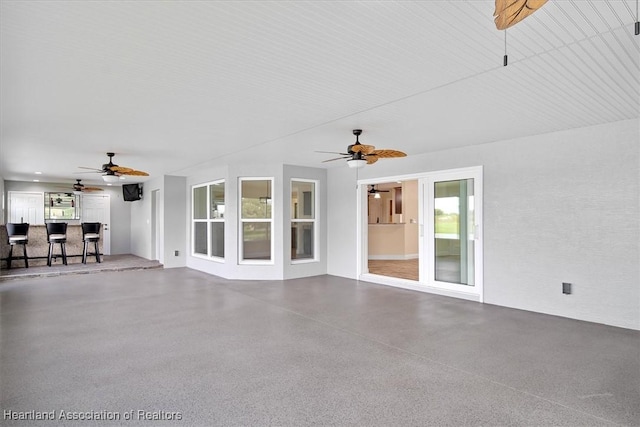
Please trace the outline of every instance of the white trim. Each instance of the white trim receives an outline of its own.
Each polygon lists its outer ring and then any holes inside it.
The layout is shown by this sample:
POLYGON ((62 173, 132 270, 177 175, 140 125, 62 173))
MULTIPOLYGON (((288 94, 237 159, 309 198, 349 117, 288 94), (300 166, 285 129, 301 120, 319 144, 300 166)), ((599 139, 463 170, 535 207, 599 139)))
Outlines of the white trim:
MULTIPOLYGON (((483 232, 482 228, 483 220, 482 214, 483 198, 482 190, 483 166, 471 167, 394 176, 363 179, 357 181, 357 221, 356 276, 359 280, 364 280, 386 285, 466 299, 474 301, 483 302, 483 232), (425 194, 428 200, 432 199, 428 188, 424 190, 424 183, 430 180, 444 181, 449 180, 469 179, 474 178, 475 222, 475 230, 474 239, 477 243, 475 254, 475 276, 474 286, 470 286, 436 281, 430 278, 424 262, 419 262, 419 272, 420 282, 372 274, 368 272, 368 259, 380 259, 379 256, 369 256, 367 247, 368 239, 367 197, 366 186, 370 185, 395 181, 403 181, 418 180, 418 211, 420 240, 418 258, 423 260, 429 252, 425 246, 432 244, 424 236, 428 234, 425 225, 426 217, 433 216, 433 212, 424 212, 425 194)), ((393 259, 388 254, 384 259, 393 259)))
POLYGON ((367 273, 361 275, 359 280, 361 281, 399 288, 440 295, 449 297, 453 297, 478 302, 482 302, 479 295, 475 293, 462 292, 453 290, 443 289, 426 285, 419 282, 406 279, 385 276, 367 273))
MULTIPOLYGON (((212 218, 210 210, 211 204, 211 191, 210 187, 213 185, 223 184, 224 188, 225 205, 227 200, 226 187, 226 183, 225 179, 219 179, 203 183, 191 185, 191 213, 190 217, 191 227, 191 235, 190 248, 191 256, 209 261, 213 261, 219 263, 225 263, 225 257, 221 257, 212 255, 211 236, 211 231, 212 223, 221 223, 225 224, 225 218, 212 218), (206 190, 206 218, 194 218, 195 202, 194 193, 195 189, 204 187, 206 190), (207 254, 195 253, 195 223, 206 223, 206 238, 207 254)), ((225 242, 226 240, 226 224, 225 227, 225 242)))
MULTIPOLYGON (((320 261, 319 254, 320 251, 319 246, 319 223, 320 219, 319 216, 320 212, 319 207, 320 202, 319 193, 319 188, 320 184, 319 180, 299 178, 290 178, 289 195, 289 202, 291 206, 291 196, 293 188, 293 182, 305 182, 314 184, 314 193, 313 197, 314 201, 313 212, 313 218, 291 218, 294 212, 290 212, 290 228, 293 223, 311 223, 314 225, 313 240, 313 258, 295 259, 290 259, 290 264, 301 264, 318 262, 320 261)), ((288 249, 291 250, 290 244, 288 249)))
POLYGON ((238 228, 237 232, 238 242, 238 265, 275 265, 275 247, 274 230, 275 220, 274 222, 276 201, 275 192, 275 177, 238 177, 238 195, 237 199, 238 207, 238 228), (270 218, 242 218, 242 181, 270 181, 270 187, 271 213, 270 218), (270 224, 270 259, 266 260, 256 259, 243 260, 244 242, 243 235, 244 227, 244 223, 266 223, 270 224))
POLYGON ((482 231, 482 209, 483 203, 482 184, 483 170, 482 166, 432 172, 419 181, 425 186, 423 194, 427 201, 431 201, 435 198, 433 185, 437 182, 453 181, 469 179, 474 179, 474 225, 478 235, 474 235, 475 246, 474 257, 474 286, 439 281, 435 280, 434 271, 433 241, 430 239, 436 237, 435 232, 432 228, 434 223, 434 213, 433 209, 428 210, 424 215, 420 215, 420 220, 426 223, 421 223, 424 236, 421 246, 423 256, 421 264, 423 268, 420 272, 424 284, 431 287, 463 294, 473 294, 478 295, 478 301, 483 303, 483 251, 481 235, 482 231))

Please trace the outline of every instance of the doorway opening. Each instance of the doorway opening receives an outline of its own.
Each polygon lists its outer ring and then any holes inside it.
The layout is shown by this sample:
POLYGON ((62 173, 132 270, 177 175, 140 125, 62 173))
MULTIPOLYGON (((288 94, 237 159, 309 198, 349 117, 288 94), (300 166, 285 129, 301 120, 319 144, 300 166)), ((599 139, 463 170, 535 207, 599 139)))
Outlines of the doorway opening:
POLYGON ((369 273, 379 275, 418 281, 419 275, 418 180, 410 180, 385 182, 367 185, 367 223, 368 249, 367 265, 369 273))
POLYGON ((480 301, 483 299, 482 213, 482 166, 468 168, 358 181, 359 201, 359 262, 358 278, 367 281, 480 301))

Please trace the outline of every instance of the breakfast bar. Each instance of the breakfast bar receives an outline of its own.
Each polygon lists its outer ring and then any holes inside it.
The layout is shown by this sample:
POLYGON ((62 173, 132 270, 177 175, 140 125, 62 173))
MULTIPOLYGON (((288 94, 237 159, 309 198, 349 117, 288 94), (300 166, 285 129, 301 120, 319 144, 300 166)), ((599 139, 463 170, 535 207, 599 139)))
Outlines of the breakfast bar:
MULTIPOLYGON (((29 266, 46 266, 49 248, 46 225, 29 225, 27 249, 29 266)), ((82 228, 80 224, 68 224, 66 234, 66 254, 68 263, 81 263, 83 252, 83 239, 82 228)), ((7 262, 10 250, 6 226, 0 224, 0 268, 7 268, 7 262)), ((25 264, 22 259, 14 259, 22 254, 21 249, 15 249, 13 254, 14 258, 10 268, 23 268, 25 264)), ((62 259, 60 249, 60 245, 56 244, 54 248, 54 258, 52 262, 62 264, 62 259)), ((102 235, 102 229, 100 230, 99 253, 103 254, 102 235)), ((89 247, 89 252, 93 252, 93 243, 89 247)))

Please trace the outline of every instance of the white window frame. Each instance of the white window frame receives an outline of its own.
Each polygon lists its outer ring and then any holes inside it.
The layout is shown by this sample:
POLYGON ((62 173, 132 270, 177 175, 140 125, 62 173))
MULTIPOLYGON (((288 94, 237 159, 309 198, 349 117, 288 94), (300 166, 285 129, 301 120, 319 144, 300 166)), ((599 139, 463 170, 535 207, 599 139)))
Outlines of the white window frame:
POLYGON ((238 219, 239 223, 238 232, 238 264, 245 265, 275 265, 275 247, 274 230, 275 220, 274 222, 276 202, 274 191, 275 177, 238 177, 238 219), (271 218, 250 218, 246 219, 242 218, 242 183, 245 181, 270 181, 271 213, 271 218), (245 223, 266 223, 270 224, 270 259, 266 260, 250 259, 246 260, 243 258, 244 248, 244 243, 243 232, 245 223))
POLYGON ((301 264, 319 262, 319 241, 318 237, 319 231, 319 221, 318 217, 319 211, 319 193, 318 189, 320 184, 318 180, 298 178, 291 178, 290 182, 289 195, 290 205, 291 203, 291 197, 293 189, 293 182, 314 183, 313 208, 313 219, 293 218, 293 211, 290 212, 290 230, 294 223, 313 223, 313 258, 297 259, 291 259, 291 264, 301 264))
MULTIPOLYGON (((210 209, 211 205, 210 194, 210 186, 221 184, 225 185, 225 205, 226 203, 227 195, 225 181, 223 178, 205 183, 194 185, 191 188, 191 241, 191 255, 198 258, 205 259, 217 262, 224 263, 226 258, 212 255, 211 240, 211 233, 212 223, 224 223, 226 218, 212 218, 210 209), (207 223, 207 236, 206 240, 207 244, 207 254, 196 253, 194 245, 195 241, 195 223, 207 223), (195 200, 194 193, 197 188, 201 188, 206 187, 206 196, 207 218, 201 219, 194 219, 195 205, 195 200)), ((226 231, 225 233, 225 245, 226 243, 226 231)))

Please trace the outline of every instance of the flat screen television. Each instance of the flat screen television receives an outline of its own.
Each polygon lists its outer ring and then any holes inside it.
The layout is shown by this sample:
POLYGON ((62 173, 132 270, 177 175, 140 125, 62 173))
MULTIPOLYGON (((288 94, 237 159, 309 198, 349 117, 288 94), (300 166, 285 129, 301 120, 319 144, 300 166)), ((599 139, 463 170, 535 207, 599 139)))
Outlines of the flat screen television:
POLYGON ((140 188, 138 184, 123 184, 122 187, 123 193, 123 197, 124 201, 134 201, 141 200, 142 189, 140 188))

